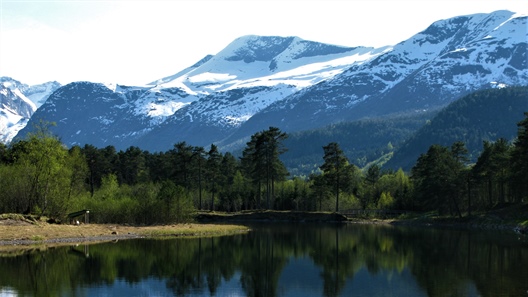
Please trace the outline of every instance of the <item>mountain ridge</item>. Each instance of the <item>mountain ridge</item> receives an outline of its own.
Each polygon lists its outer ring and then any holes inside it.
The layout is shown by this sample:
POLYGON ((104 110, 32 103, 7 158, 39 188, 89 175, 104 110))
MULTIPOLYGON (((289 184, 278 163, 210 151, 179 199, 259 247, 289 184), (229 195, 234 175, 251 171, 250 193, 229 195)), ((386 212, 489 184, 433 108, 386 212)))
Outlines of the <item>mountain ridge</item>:
MULTIPOLYGON (((200 137, 192 127, 198 118, 206 123, 195 126, 205 130, 211 130, 210 136, 217 135, 226 135, 240 124, 271 103, 303 88, 329 78, 342 71, 348 66, 381 53, 372 48, 357 47, 353 48, 339 47, 303 40, 297 37, 260 37, 252 35, 237 39, 215 56, 206 58, 176 75, 166 77, 144 86, 127 86, 113 85, 108 88, 124 97, 136 98, 122 106, 123 114, 137 118, 134 125, 130 126, 130 132, 112 135, 95 128, 102 125, 93 125, 91 133, 97 133, 102 136, 93 145, 106 145, 109 139, 113 139, 119 148, 134 142, 143 142, 146 146, 153 141, 140 138, 153 131, 163 131, 166 123, 174 123, 185 128, 179 138, 194 137, 190 142, 203 144, 200 137), (256 43, 271 44, 265 48, 280 46, 272 55, 263 56, 252 49, 256 43), (246 60, 240 58, 241 53, 250 53, 246 60), (314 49, 323 48, 318 55, 314 49), (292 62, 292 55, 296 61, 292 62), (271 63, 276 66, 270 68, 271 63), (235 69, 228 73, 228 69, 235 69), (217 104, 223 100, 223 104, 217 104)), ((59 134, 68 144, 79 143, 80 132, 63 129, 59 134)), ((54 116, 49 109, 43 108, 35 115, 35 119, 48 119, 54 116)), ((167 136, 157 134, 156 139, 166 139, 171 142, 173 137, 169 131, 167 136)), ((86 90, 89 95, 100 88, 94 83, 92 90, 86 90)), ((104 100, 105 91, 98 98, 104 100)), ((75 91, 71 96, 80 96, 75 91)), ((86 118, 91 111, 87 111, 86 118)), ((149 148, 155 150, 161 148, 149 148)))
MULTIPOLYGON (((518 17, 524 21, 508 30, 517 29, 516 34, 504 35, 502 31, 497 32, 499 28, 505 29, 505 25, 515 14, 505 11, 499 11, 492 14, 476 14, 469 16, 462 16, 435 22, 425 30, 398 44, 388 53, 377 57, 368 63, 353 66, 333 79, 322 83, 288 98, 290 104, 306 110, 306 102, 310 100, 315 105, 311 110, 311 114, 324 109, 322 104, 349 107, 341 109, 341 112, 319 113, 316 116, 328 122, 339 120, 354 120, 362 117, 377 116, 400 111, 404 108, 408 109, 444 105, 455 99, 473 91, 496 86, 493 82, 506 82, 513 85, 525 85, 528 81, 528 70, 526 56, 519 48, 526 48, 526 16, 518 17), (466 43, 469 38, 464 35, 460 36, 462 31, 471 36, 487 37, 493 31, 502 38, 496 42, 510 42, 513 37, 518 43, 512 52, 518 52, 512 61, 519 61, 520 69, 514 70, 516 75, 504 76, 501 72, 514 72, 508 67, 499 70, 485 68, 481 64, 487 58, 497 58, 482 52, 474 53, 475 57, 451 56, 446 54, 459 52, 468 45, 466 43), (476 78, 474 85, 468 86, 467 82, 471 79, 465 79, 464 75, 476 78), (451 35, 447 34, 437 27, 447 28, 451 35), (470 30, 465 27, 468 23, 477 30, 470 30), (428 46, 424 50, 424 44, 433 44, 428 46), (482 28, 487 24, 487 31, 482 28), (442 77, 438 72, 445 72, 442 77), (482 77, 481 73, 489 74, 482 77), (446 65, 452 68, 446 70, 446 65), (363 102, 368 98, 368 102, 363 102), (427 104, 422 103, 427 100, 427 104)), ((511 54, 503 46, 485 47, 493 54, 511 54)), ((271 106, 261 114, 273 114, 274 110, 279 110, 284 107, 278 104, 271 106)), ((304 125, 304 120, 299 118, 297 126, 294 120, 289 125, 297 129, 299 125, 304 125)), ((469 43, 475 46, 475 37, 469 43)), ((497 36, 485 40, 497 40, 497 36)), ((263 122, 271 120, 264 118, 263 122)), ((284 130, 290 129, 285 125, 284 130)))
POLYGON ((528 86, 484 90, 478 91, 467 95, 453 102, 441 110, 407 140, 395 151, 393 156, 384 166, 388 168, 410 170, 418 158, 420 154, 425 153, 430 145, 437 144, 449 147, 458 140, 462 142, 467 146, 469 162, 475 163, 482 149, 484 141, 494 142, 501 137, 508 141, 513 141, 517 135, 517 128, 516 124, 524 118, 524 112, 528 112, 528 86))
MULTIPOLYGON (((98 146, 114 145, 118 150, 134 145, 150 151, 165 151, 181 140, 193 145, 206 146, 215 142, 222 150, 237 150, 243 146, 251 134, 275 125, 287 133, 324 127, 336 123, 373 118, 381 118, 397 114, 418 114, 443 107, 466 94, 483 89, 528 84, 526 18, 507 11, 498 11, 488 14, 476 14, 440 20, 410 38, 392 46, 378 48, 333 46, 301 39, 297 37, 262 36, 250 35, 238 38, 217 54, 205 57, 184 70, 142 86, 107 85, 106 89, 95 83, 85 82, 81 93, 70 85, 64 86, 63 92, 55 92, 31 118, 30 122, 54 121, 59 124, 51 129, 69 146, 89 143, 98 146), (92 101, 92 105, 78 105, 83 113, 73 114, 68 103, 71 98, 92 101)), ((32 130, 29 124, 16 138, 21 138, 32 130)))

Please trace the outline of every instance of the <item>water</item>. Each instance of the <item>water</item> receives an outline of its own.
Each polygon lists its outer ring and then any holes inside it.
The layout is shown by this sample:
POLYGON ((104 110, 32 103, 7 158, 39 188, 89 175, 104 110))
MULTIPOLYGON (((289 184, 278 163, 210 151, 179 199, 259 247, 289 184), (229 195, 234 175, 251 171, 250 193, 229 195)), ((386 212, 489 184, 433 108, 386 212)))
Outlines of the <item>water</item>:
POLYGON ((17 254, 0 255, 0 296, 304 296, 528 296, 528 238, 509 233, 382 226, 370 225, 263 224, 254 226, 249 234, 210 238, 192 239, 187 238, 158 240, 144 239, 83 246, 58 247, 43 251, 35 250, 17 254))

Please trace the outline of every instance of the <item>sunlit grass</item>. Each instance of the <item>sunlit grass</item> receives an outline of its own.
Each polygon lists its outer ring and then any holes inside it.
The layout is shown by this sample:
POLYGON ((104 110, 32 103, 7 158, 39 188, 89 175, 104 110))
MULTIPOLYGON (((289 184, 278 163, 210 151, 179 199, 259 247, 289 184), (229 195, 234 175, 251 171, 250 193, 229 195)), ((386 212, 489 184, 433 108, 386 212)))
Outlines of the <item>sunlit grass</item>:
POLYGON ((238 225, 208 224, 182 224, 178 225, 164 226, 150 227, 146 227, 140 230, 138 234, 147 237, 189 237, 212 236, 217 236, 229 234, 234 234, 248 231, 248 227, 238 225))
POLYGON ((193 223, 166 225, 144 226, 135 226, 111 224, 82 224, 78 225, 62 224, 49 224, 44 221, 34 222, 28 220, 22 216, 12 215, 7 216, 3 215, 0 219, 0 240, 4 245, 18 245, 22 242, 39 243, 58 243, 63 239, 68 239, 74 242, 81 242, 89 240, 108 240, 128 238, 147 237, 174 237, 183 236, 187 237, 210 236, 217 236, 244 232, 248 232, 248 227, 242 225, 220 224, 207 224, 193 223))

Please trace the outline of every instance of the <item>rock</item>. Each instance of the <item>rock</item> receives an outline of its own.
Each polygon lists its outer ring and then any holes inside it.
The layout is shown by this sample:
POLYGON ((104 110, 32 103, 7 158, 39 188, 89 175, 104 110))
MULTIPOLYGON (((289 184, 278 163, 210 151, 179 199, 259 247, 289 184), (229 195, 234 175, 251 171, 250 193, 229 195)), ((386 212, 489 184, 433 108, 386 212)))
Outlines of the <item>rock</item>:
POLYGON ((519 234, 528 234, 528 227, 524 227, 518 226, 514 228, 514 232, 515 232, 519 234))

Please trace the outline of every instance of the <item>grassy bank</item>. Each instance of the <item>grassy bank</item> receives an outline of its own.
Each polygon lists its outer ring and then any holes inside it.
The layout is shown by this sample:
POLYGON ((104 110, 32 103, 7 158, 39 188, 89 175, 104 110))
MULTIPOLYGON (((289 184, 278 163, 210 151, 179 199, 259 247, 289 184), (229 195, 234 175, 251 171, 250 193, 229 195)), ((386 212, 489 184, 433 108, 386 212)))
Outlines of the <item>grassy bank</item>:
POLYGON ((53 245, 68 243, 95 242, 118 240, 119 239, 150 237, 209 236, 214 236, 230 234, 249 231, 247 227, 241 225, 225 224, 207 224, 197 223, 151 226, 134 226, 110 224, 83 224, 77 225, 48 223, 45 219, 38 219, 34 217, 18 215, 19 214, 2 214, 0 217, 0 250, 10 246, 53 245))

